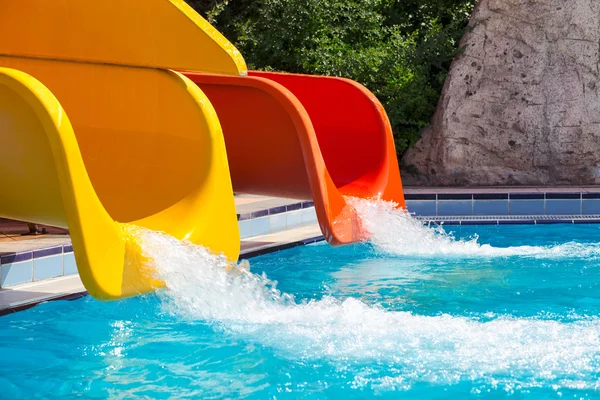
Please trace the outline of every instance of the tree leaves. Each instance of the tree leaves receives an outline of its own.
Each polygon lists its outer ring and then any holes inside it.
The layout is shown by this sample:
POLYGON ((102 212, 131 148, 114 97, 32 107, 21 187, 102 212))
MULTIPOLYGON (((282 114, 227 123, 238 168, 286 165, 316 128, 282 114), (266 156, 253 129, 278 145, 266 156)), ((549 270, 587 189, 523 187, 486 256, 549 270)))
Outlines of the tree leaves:
POLYGON ((402 153, 419 138, 421 130, 430 123, 451 61, 458 51, 458 43, 463 33, 476 0, 242 0, 214 1, 197 1, 189 3, 202 13, 237 46, 244 56, 250 68, 256 69, 348 77, 362 83, 377 95, 386 109, 393 127, 398 153, 402 153))

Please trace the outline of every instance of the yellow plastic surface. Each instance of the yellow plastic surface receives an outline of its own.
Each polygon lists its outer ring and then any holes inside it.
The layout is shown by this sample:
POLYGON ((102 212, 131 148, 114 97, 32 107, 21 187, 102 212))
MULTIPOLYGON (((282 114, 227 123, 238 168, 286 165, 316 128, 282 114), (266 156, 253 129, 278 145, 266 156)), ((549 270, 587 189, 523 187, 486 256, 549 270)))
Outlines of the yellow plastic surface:
POLYGON ((134 262, 138 247, 120 223, 130 223, 156 230, 203 245, 234 260, 239 256, 239 234, 225 149, 221 129, 213 107, 198 87, 180 74, 169 71, 6 57, 0 58, 0 216, 69 228, 80 275, 87 289, 94 297, 105 300, 125 297, 149 291, 160 284, 134 262))
POLYGON ((0 0, 0 55, 7 55, 136 66, 237 75, 246 75, 246 66, 243 58, 237 49, 214 28, 182 0, 0 0))

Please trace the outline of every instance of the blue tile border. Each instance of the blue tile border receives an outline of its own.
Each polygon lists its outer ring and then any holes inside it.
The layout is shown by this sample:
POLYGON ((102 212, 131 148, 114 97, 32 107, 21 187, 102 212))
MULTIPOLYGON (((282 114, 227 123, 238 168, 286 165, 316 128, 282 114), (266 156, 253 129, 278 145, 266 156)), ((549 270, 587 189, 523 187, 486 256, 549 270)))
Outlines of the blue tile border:
POLYGON ((474 195, 473 193, 473 199, 476 200, 508 200, 510 194, 506 193, 478 193, 480 194, 475 193, 474 195))
POLYGON ((565 219, 547 220, 542 219, 538 220, 535 220, 536 224, 542 225, 557 224, 573 224, 574 221, 572 220, 565 219))
POLYGON ((562 200, 569 199, 577 199, 577 200, 581 199, 581 193, 546 193, 545 195, 546 199, 558 199, 562 200))
MULTIPOLYGON (((586 199, 600 199, 600 193, 566 192, 528 192, 480 193, 475 192, 471 193, 411 193, 405 194, 405 199, 412 207, 418 215, 439 216, 459 215, 467 207, 466 202, 471 201, 474 207, 468 215, 476 214, 487 215, 484 210, 476 211, 481 201, 504 201, 516 207, 509 207, 506 215, 513 215, 512 208, 519 215, 531 214, 531 212, 542 215, 546 215, 546 200, 571 200, 582 201, 586 199), (525 209, 516 211, 522 207, 513 202, 520 200, 540 200, 544 205, 543 209, 525 209), (419 202, 431 202, 435 204, 435 214, 433 214, 433 206, 421 207, 419 202), (450 210, 457 207, 461 210, 450 210), (456 201, 462 201, 460 205, 456 201)), ((300 201, 299 202, 244 214, 238 214, 238 221, 242 221, 297 210, 314 207, 314 201, 300 201)), ((551 209, 549 214, 570 214, 575 211, 572 206, 570 210, 551 209)), ((528 208, 534 207, 529 203, 528 208)))
POLYGON ((437 200, 437 195, 435 194, 405 194, 405 200, 437 200))
POLYGON ((296 204, 291 204, 286 206, 286 211, 293 211, 298 210, 302 208, 302 203, 294 203, 296 204))
POLYGON ((473 194, 464 194, 459 193, 455 194, 438 194, 437 196, 438 200, 472 200, 473 198, 473 194))
POLYGON ((509 196, 510 200, 544 200, 545 197, 543 193, 509 193, 509 196))
POLYGON ((73 252, 72 243, 68 245, 57 245, 28 251, 20 252, 8 252, 0 253, 0 265, 25 261, 56 255, 61 255, 65 253, 69 253, 73 252))
POLYGON ((269 215, 273 215, 283 213, 285 213, 287 209, 285 205, 283 206, 275 207, 268 210, 269 214, 269 215))
POLYGON ((55 246, 43 249, 35 250, 33 252, 33 259, 37 258, 49 256, 63 253, 63 245, 58 245, 60 246, 55 246))
POLYGON ((237 214, 237 220, 238 222, 250 219, 251 218, 251 214, 237 214))
POLYGON ((249 215, 251 215, 251 219, 263 217, 269 215, 269 211, 268 209, 266 210, 261 210, 253 212, 249 215))
POLYGON ((475 225, 498 225, 498 221, 496 220, 484 220, 480 221, 460 221, 460 225, 466 226, 475 225))
POLYGON ((25 261, 32 260, 33 258, 33 251, 25 251, 27 252, 5 253, 0 253, 0 265, 25 261))
POLYGON ((459 225, 465 226, 486 225, 529 225, 538 224, 542 225, 547 224, 600 224, 600 215, 596 214, 589 217, 578 215, 546 216, 535 215, 529 216, 469 216, 447 217, 418 217, 416 218, 426 224, 431 223, 439 225, 448 225, 452 226, 459 225))
POLYGON ((475 189, 472 193, 417 193, 407 194, 405 199, 409 212, 413 212, 418 216, 438 217, 472 215, 540 215, 544 216, 551 215, 587 215, 600 213, 600 192, 595 193, 579 192, 530 192, 478 193, 475 189), (469 201, 474 206, 469 210, 469 201), (597 205, 593 203, 594 200, 598 201, 597 205), (435 211, 432 204, 435 204, 435 211))
POLYGON ((266 216, 279 214, 291 211, 294 211, 314 207, 314 202, 310 201, 299 201, 299 202, 291 204, 273 207, 268 209, 260 210, 249 213, 237 214, 237 221, 243 221, 266 216))
MULTIPOLYGON (((12 268, 11 266, 30 264, 31 266, 32 280, 28 280, 20 283, 25 283, 42 278, 42 280, 46 278, 46 272, 52 270, 49 274, 53 277, 64 276, 65 256, 74 257, 73 246, 70 244, 51 245, 47 245, 40 244, 41 247, 26 251, 14 252, 0 252, 0 269, 4 275, 8 272, 7 268, 12 268)), ((0 288, 13 285, 7 283, 3 276, 0 280, 0 288)))
POLYGON ((460 225, 462 223, 459 221, 450 221, 432 220, 423 220, 423 222, 432 223, 439 225, 443 225, 456 226, 460 225))
POLYGON ((498 220, 498 225, 534 225, 536 224, 536 220, 498 220))

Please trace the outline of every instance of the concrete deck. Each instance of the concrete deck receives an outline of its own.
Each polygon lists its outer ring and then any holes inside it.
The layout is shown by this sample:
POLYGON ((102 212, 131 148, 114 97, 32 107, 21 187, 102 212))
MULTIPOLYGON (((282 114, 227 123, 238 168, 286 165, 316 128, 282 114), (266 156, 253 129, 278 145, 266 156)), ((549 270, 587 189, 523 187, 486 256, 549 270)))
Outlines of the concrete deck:
POLYGON ((280 250, 298 245, 303 245, 320 241, 324 239, 317 223, 313 225, 302 227, 284 231, 243 239, 241 243, 241 254, 240 258, 248 258, 271 252, 280 250))
POLYGON ((235 197, 236 209, 239 216, 246 215, 269 209, 301 203, 306 200, 304 200, 285 198, 277 198, 252 195, 236 195, 235 197))
POLYGON ((0 316, 12 312, 23 310, 42 302, 69 297, 80 295, 86 295, 86 291, 78 275, 71 275, 50 279, 43 281, 20 285, 7 289, 0 290, 0 316))
POLYGON ((28 235, 15 237, 9 240, 0 241, 0 254, 13 252, 18 253, 36 250, 59 245, 70 245, 71 241, 68 235, 65 234, 61 235, 48 234, 44 235, 30 236, 28 235))

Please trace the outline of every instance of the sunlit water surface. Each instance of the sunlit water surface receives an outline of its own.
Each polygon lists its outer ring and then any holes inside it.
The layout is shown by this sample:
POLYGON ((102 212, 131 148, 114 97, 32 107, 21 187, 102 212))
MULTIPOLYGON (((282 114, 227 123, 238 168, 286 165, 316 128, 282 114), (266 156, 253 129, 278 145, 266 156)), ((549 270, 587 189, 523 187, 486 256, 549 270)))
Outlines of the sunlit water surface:
POLYGON ((600 396, 600 300, 599 283, 600 229, 599 225, 505 226, 428 228, 384 203, 357 202, 365 228, 374 235, 371 243, 335 248, 322 244, 300 247, 252 259, 250 274, 245 265, 233 266, 203 249, 154 232, 139 231, 148 255, 168 288, 153 295, 104 304, 89 298, 48 303, 0 319, 0 398, 63 398, 77 394, 84 398, 321 398, 345 399, 373 397, 416 399, 443 398, 595 398, 600 396))

